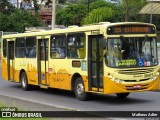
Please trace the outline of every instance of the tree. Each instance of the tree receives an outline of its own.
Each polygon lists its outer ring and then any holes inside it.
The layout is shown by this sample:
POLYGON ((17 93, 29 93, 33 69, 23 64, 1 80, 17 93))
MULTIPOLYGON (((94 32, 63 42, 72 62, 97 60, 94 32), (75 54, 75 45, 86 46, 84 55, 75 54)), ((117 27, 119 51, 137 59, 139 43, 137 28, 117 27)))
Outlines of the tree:
POLYGON ((101 22, 106 21, 110 21, 110 20, 112 17, 114 13, 114 12, 111 8, 107 7, 101 7, 103 8, 98 8, 93 10, 93 11, 89 13, 89 17, 88 15, 83 21, 83 24, 88 24, 101 22))
POLYGON ((10 12, 15 10, 15 7, 13 6, 12 5, 8 0, 1 0, 0 3, 0 13, 10 13, 10 12))
POLYGON ((67 0, 59 0, 57 1, 61 4, 64 4, 67 0))
MULTIPOLYGON (((91 11, 98 8, 103 7, 109 7, 114 6, 114 4, 107 2, 104 0, 100 0, 90 3, 89 8, 90 10, 88 11, 91 11)), ((92 0, 90 0, 90 1, 91 1, 92 0)))
POLYGON ((123 17, 124 15, 123 8, 120 6, 107 2, 104 0, 99 0, 90 4, 89 9, 90 12, 88 16, 85 16, 87 17, 83 20, 83 24, 89 24, 99 22, 105 21, 112 22, 119 22, 124 21, 124 17, 123 17))
POLYGON ((79 4, 72 4, 67 7, 61 10, 57 11, 56 18, 57 25, 58 24, 63 24, 67 26, 72 25, 81 25, 81 23, 82 19, 86 16, 87 12, 87 7, 85 5, 79 4))
POLYGON ((37 1, 37 0, 33 0, 34 8, 35 13, 39 13, 38 12, 40 8, 40 6, 37 1))
POLYGON ((125 21, 138 21, 143 18, 141 17, 143 16, 139 16, 138 14, 140 10, 147 2, 147 0, 131 0, 133 1, 129 0, 122 0, 122 4, 121 5, 123 8, 125 12, 125 21))
POLYGON ((38 15, 36 14, 37 15, 32 15, 32 13, 30 13, 30 12, 17 9, 17 10, 9 15, 1 13, 0 16, 0 31, 13 32, 23 32, 25 31, 25 27, 30 27, 43 26, 43 24, 40 19, 38 15))

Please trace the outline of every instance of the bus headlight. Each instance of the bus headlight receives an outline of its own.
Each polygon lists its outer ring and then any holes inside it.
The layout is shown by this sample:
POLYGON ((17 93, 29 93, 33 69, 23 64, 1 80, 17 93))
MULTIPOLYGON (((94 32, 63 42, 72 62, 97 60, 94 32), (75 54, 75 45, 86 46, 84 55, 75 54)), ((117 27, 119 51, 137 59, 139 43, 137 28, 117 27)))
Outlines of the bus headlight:
POLYGON ((120 79, 119 82, 121 85, 123 82, 123 80, 120 79))
POLYGON ((111 79, 114 77, 111 75, 107 76, 111 79))
POLYGON ((114 78, 114 82, 118 82, 118 79, 116 78, 114 78))
POLYGON ((158 73, 157 71, 156 76, 159 76, 159 72, 158 73))
POLYGON ((123 82, 123 80, 116 78, 113 77, 112 81, 114 81, 114 82, 122 84, 123 82))
POLYGON ((153 82, 154 78, 154 77, 152 77, 151 79, 153 82))
POLYGON ((151 78, 152 81, 157 80, 155 79, 159 76, 156 75, 151 78))

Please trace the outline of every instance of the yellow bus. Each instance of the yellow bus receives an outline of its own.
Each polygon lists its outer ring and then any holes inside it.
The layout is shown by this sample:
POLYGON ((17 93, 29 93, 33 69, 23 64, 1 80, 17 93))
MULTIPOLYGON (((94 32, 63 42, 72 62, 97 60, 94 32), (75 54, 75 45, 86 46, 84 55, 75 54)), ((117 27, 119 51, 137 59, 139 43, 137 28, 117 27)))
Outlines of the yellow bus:
POLYGON ((159 89, 159 81, 157 49, 156 30, 155 26, 151 24, 135 22, 130 22, 114 23, 105 22, 87 26, 66 28, 67 29, 58 29, 38 32, 22 33, 11 35, 7 35, 3 36, 2 45, 2 76, 4 80, 21 83, 21 87, 25 90, 27 90, 34 86, 39 86, 42 88, 54 88, 74 91, 76 97, 80 100, 88 100, 90 93, 105 94, 115 94, 119 97, 127 97, 132 92, 140 92, 150 90, 155 90, 159 89))

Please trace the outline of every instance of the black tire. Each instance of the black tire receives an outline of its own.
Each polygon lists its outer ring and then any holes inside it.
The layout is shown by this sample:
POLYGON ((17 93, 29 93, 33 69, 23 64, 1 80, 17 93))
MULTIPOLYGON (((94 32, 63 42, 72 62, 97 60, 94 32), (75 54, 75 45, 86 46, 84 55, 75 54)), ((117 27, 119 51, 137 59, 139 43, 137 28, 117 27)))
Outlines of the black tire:
POLYGON ((74 89, 76 98, 82 101, 88 100, 90 98, 90 94, 85 92, 85 87, 83 81, 81 77, 78 77, 80 78, 76 78, 78 79, 76 80, 74 89))
POLYGON ((26 73, 24 71, 21 75, 20 79, 21 83, 21 85, 22 89, 26 91, 31 89, 31 87, 28 83, 28 79, 26 73))
POLYGON ((120 98, 125 98, 131 93, 117 93, 116 95, 120 98))

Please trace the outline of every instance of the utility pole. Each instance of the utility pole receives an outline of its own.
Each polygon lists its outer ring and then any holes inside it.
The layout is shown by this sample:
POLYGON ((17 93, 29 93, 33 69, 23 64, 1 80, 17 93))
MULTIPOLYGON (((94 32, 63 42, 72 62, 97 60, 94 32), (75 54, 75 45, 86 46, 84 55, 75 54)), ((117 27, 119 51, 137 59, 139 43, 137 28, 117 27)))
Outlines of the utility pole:
POLYGON ((151 7, 150 5, 151 10, 150 17, 150 23, 152 23, 153 11, 153 0, 151 2, 151 7))
POLYGON ((90 8, 90 0, 88 0, 88 14, 89 16, 90 8))
POLYGON ((56 28, 55 27, 55 19, 56 15, 55 17, 55 12, 56 8, 55 10, 56 4, 55 6, 56 2, 55 1, 57 0, 52 0, 52 29, 56 28))
POLYGON ((17 0, 17 7, 19 10, 19 0, 17 0))
POLYGON ((129 13, 128 8, 128 3, 129 5, 128 0, 126 0, 126 9, 125 18, 125 22, 128 22, 128 11, 129 13))

